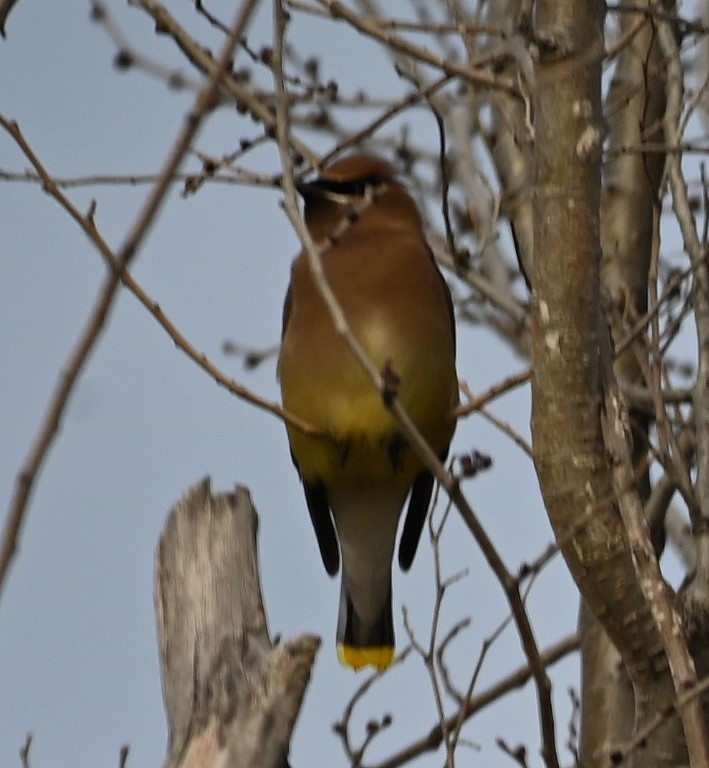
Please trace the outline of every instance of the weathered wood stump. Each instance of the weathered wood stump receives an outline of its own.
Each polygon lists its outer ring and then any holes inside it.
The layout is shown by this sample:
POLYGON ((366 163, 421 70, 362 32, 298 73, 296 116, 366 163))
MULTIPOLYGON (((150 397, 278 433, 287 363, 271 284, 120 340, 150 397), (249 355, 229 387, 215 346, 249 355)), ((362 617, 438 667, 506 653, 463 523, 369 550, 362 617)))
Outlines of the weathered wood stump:
POLYGON ((238 485, 233 492, 212 495, 209 477, 192 487, 171 510, 157 551, 155 594, 164 696, 169 726, 167 768, 282 768, 286 766, 290 739, 321 640, 311 634, 274 647, 269 636, 260 583, 257 541, 258 518, 247 489, 238 485))

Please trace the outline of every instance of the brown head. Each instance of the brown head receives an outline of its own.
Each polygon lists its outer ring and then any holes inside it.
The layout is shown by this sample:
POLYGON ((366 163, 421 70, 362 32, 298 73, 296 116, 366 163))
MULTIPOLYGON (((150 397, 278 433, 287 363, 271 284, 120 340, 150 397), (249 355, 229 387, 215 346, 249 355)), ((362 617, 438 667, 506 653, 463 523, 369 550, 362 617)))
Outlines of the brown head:
POLYGON ((368 189, 374 192, 373 202, 361 213, 360 220, 368 226, 388 228, 421 228, 421 220, 415 203, 397 176, 396 169, 389 163, 371 154, 354 154, 341 159, 326 167, 316 179, 310 182, 299 183, 297 187, 305 202, 305 221, 315 240, 324 240, 351 211, 354 206, 363 201, 368 189))

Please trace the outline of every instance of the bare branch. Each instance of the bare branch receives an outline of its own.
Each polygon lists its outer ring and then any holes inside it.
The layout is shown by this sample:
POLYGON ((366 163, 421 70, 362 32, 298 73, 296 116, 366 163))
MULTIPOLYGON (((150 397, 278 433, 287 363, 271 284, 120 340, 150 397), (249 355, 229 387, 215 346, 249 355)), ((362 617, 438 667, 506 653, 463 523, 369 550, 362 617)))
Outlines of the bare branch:
MULTIPOLYGON (((164 6, 154 0, 130 0, 151 15, 162 33, 169 34, 187 57, 198 69, 213 79, 218 67, 217 63, 202 46, 197 43, 179 24, 164 6)), ((275 130, 275 119, 268 107, 234 77, 229 67, 217 77, 221 87, 263 124, 266 130, 270 132, 275 130)), ((317 161, 317 156, 309 147, 295 137, 290 136, 291 146, 314 167, 317 161)), ((212 96, 217 97, 218 88, 212 96)), ((242 41, 238 40, 237 45, 242 41)))
POLYGON ((31 765, 29 757, 32 743, 32 734, 28 733, 24 744, 20 751, 20 756, 22 763, 22 768, 31 768, 31 765))
POLYGON ((531 369, 527 369, 519 373, 512 375, 500 382, 492 386, 482 395, 476 396, 469 390, 470 399, 467 403, 458 407, 457 412, 458 417, 466 416, 476 412, 497 398, 517 388, 526 384, 530 381, 531 373, 531 369))
POLYGON ((333 19, 345 21, 360 32, 383 43, 391 50, 412 57, 417 60, 431 65, 450 75, 455 75, 474 85, 505 90, 513 93, 517 91, 515 83, 506 78, 497 77, 482 68, 483 64, 491 63, 495 57, 484 56, 479 62, 470 62, 466 67, 413 44, 404 38, 393 34, 389 30, 379 27, 376 21, 358 15, 349 8, 336 0, 317 0, 328 9, 333 19))
MULTIPOLYGON (((455 728, 460 720, 465 721, 512 690, 523 687, 533 676, 531 665, 527 665, 514 672, 496 684, 469 699, 461 709, 447 720, 446 727, 448 731, 455 728)), ((435 724, 426 735, 386 760, 372 765, 366 768, 397 768, 408 763, 415 758, 430 751, 438 749, 443 737, 443 730, 440 724, 435 724)), ((543 652, 540 656, 543 666, 550 666, 578 649, 580 640, 575 635, 566 638, 543 652)))
MULTIPOLYGON (((706 252, 699 239, 681 166, 681 156, 672 154, 667 159, 667 170, 672 196, 673 207, 679 224, 685 248, 694 272, 693 295, 698 345, 698 357, 699 363, 694 396, 694 415, 697 433, 697 473, 696 492, 702 515, 701 526, 704 531, 709 525, 709 268, 706 263, 706 252)), ((680 123, 682 113, 683 81, 684 77, 678 48, 671 25, 663 23, 658 26, 658 37, 664 56, 667 73, 667 108, 664 123, 666 137, 669 144, 676 144, 681 140, 680 123)), ((709 580, 709 547, 702 547, 699 553, 699 564, 703 571, 703 580, 709 580)), ((709 543, 709 537, 703 536, 702 540, 709 543)), ((700 520, 694 520, 695 526, 700 524, 700 520)))
MULTIPOLYGON (((651 541, 649 528, 635 484, 633 476, 629 419, 618 390, 611 385, 607 391, 604 412, 604 425, 605 441, 611 455, 614 487, 637 574, 637 580, 663 641, 677 696, 697 685, 695 666, 687 646, 681 620, 673 606, 669 588, 662 576, 651 541)), ((709 747, 701 699, 694 696, 679 709, 691 765, 698 768, 709 764, 709 747)))

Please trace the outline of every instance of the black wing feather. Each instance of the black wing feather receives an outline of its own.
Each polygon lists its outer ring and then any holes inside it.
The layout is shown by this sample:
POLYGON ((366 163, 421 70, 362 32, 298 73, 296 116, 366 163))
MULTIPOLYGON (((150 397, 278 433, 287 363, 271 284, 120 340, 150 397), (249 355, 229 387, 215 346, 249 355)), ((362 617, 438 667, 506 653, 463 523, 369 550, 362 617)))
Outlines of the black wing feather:
POLYGON ((336 575, 339 569, 339 547, 333 520, 326 496, 324 485, 319 482, 312 485, 303 479, 305 496, 311 519, 315 532, 321 556, 325 569, 330 576, 336 575))
POLYGON ((408 571, 412 564, 418 545, 430 502, 435 478, 428 472, 423 472, 416 477, 413 484, 407 510, 405 522, 399 545, 399 564, 403 571, 408 571))
MULTIPOLYGON (((408 571, 412 564, 420 539, 430 502, 434 485, 434 477, 430 472, 424 471, 417 476, 413 484, 407 509, 405 522, 399 545, 399 564, 403 571, 408 571)), ((444 463, 448 453, 448 449, 439 457, 444 463)))

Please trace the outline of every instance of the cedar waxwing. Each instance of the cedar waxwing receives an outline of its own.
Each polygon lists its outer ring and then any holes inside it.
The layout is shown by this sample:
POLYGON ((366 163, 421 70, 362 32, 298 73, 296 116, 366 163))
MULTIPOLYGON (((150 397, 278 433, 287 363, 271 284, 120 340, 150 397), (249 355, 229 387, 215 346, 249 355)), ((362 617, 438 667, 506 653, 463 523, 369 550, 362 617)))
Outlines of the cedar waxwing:
MULTIPOLYGON (((326 572, 336 575, 342 557, 342 581, 337 637, 339 661, 356 669, 366 665, 386 669, 394 657, 391 567, 399 518, 409 492, 410 496, 399 547, 399 564, 405 571, 412 565, 435 481, 401 435, 396 421, 348 346, 336 333, 328 310, 315 286, 304 251, 295 260, 284 308, 282 343, 278 367, 284 407, 324 433, 311 437, 289 425, 287 429, 293 461, 299 473, 326 572)), ((431 448, 444 460, 455 428, 454 409, 458 402, 458 385, 455 367, 455 327, 450 293, 425 240, 422 222, 415 203, 387 162, 368 155, 353 155, 332 164, 315 181, 297 185, 305 203, 305 222, 315 242, 324 242, 349 213, 351 224, 322 256, 325 275, 356 338, 379 370, 390 369, 397 377, 396 395, 431 448), (351 206, 362 201, 367 186, 377 190, 372 204, 355 218, 351 206)))

